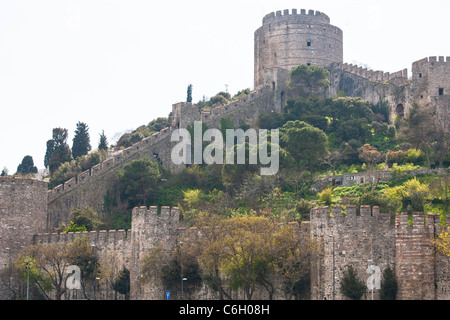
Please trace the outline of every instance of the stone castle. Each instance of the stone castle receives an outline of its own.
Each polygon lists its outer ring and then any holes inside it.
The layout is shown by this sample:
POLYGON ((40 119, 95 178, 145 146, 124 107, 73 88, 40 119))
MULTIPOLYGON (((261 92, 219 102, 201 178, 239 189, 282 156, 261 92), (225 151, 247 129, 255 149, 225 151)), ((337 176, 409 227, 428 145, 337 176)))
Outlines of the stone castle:
MULTIPOLYGON (((407 115, 413 102, 436 103, 442 112, 450 113, 450 57, 430 57, 412 63, 412 77, 406 69, 392 73, 369 70, 343 62, 343 31, 330 24, 330 18, 321 12, 292 9, 268 14, 263 19, 263 24, 255 33, 255 69, 254 90, 238 101, 201 111, 196 104, 181 102, 173 105, 169 127, 135 144, 52 190, 48 190, 46 181, 0 177, 0 266, 7 266, 10 258, 16 256, 22 247, 35 242, 69 242, 78 234, 52 234, 53 229, 70 221, 72 210, 89 206, 101 215, 104 211, 105 194, 114 191, 116 172, 130 161, 145 157, 155 158, 166 168, 174 172, 180 171, 184 167, 174 165, 170 159, 171 150, 175 143, 171 141, 171 132, 178 128, 185 128, 199 119, 210 128, 219 127, 221 118, 232 118, 236 127, 246 124, 255 127, 258 115, 282 111, 289 94, 287 83, 290 69, 301 64, 318 65, 330 70, 330 84, 323 94, 327 96, 337 96, 339 91, 350 97, 360 97, 372 103, 386 102, 389 106, 390 120, 407 115)), ((356 216, 354 208, 347 206, 345 217, 340 215, 338 207, 334 208, 332 218, 329 208, 317 208, 312 211, 310 222, 304 225, 313 237, 323 239, 324 253, 320 262, 312 268, 312 299, 342 298, 336 289, 341 274, 349 264, 354 264, 362 277, 368 277, 365 273, 369 259, 382 270, 390 265, 395 271, 399 282, 399 299, 449 299, 447 261, 436 255, 428 241, 439 231, 439 217, 429 214, 425 220, 415 213, 413 227, 407 226, 405 214, 399 214, 394 225, 376 208, 361 208, 361 216, 356 216), (332 260, 335 264, 334 272, 330 271, 333 265, 332 260)), ((123 264, 131 273, 131 299, 163 299, 163 288, 142 286, 139 281, 140 256, 161 240, 169 250, 174 248, 178 237, 184 230, 179 221, 178 208, 163 207, 157 215, 157 207, 133 209, 131 230, 90 232, 86 234, 99 251, 100 257, 109 250, 118 250, 123 264)), ((6 290, 0 290, 0 298, 4 299, 6 290)))

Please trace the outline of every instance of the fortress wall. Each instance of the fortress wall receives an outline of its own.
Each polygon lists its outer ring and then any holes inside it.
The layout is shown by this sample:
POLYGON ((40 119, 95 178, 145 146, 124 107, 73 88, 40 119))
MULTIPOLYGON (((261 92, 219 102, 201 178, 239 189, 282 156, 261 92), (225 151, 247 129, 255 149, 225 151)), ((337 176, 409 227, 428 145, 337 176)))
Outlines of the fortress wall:
MULTIPOLYGON (((330 74, 329 81, 330 79, 329 94, 331 96, 337 96, 340 91, 345 93, 346 97, 359 97, 374 104, 379 103, 380 101, 387 100, 391 105, 396 105, 395 96, 395 86, 387 83, 384 80, 380 81, 374 81, 360 75, 363 69, 359 70, 356 66, 350 68, 346 67, 341 68, 340 65, 333 65, 330 70, 330 74)), ((377 76, 381 79, 384 79, 391 76, 384 73, 377 76)), ((368 73, 366 77, 370 77, 368 73)))
POLYGON ((70 220, 70 216, 71 212, 78 208, 89 206, 101 215, 104 211, 104 198, 108 190, 112 195, 116 194, 115 185, 118 170, 122 169, 125 165, 131 161, 146 157, 153 159, 161 163, 163 167, 176 170, 176 168, 170 160, 171 146, 169 130, 165 129, 160 132, 149 137, 115 155, 113 158, 109 159, 85 172, 81 173, 76 179, 72 179, 48 192, 48 216, 47 227, 49 232, 63 223, 68 224, 70 220))
POLYGON ((177 244, 178 230, 180 226, 179 215, 179 208, 161 207, 159 216, 157 207, 141 207, 133 209, 132 215, 131 252, 131 266, 130 273, 131 299, 156 300, 163 300, 165 289, 158 275, 155 271, 155 278, 151 280, 151 284, 145 284, 140 281, 142 262, 149 250, 159 245, 163 247, 164 253, 171 254, 177 244))
MULTIPOLYGON (((441 225, 442 217, 438 214, 432 214, 414 213, 410 222, 407 213, 397 214, 395 221, 395 225, 390 222, 389 214, 381 214, 378 207, 360 206, 361 216, 356 216, 356 206, 349 206, 345 208, 346 214, 342 215, 344 207, 335 206, 331 211, 329 207, 322 207, 314 208, 311 212, 311 236, 323 242, 323 258, 316 264, 312 266, 312 299, 333 299, 333 262, 335 266, 335 298, 339 300, 344 299, 339 290, 343 273, 349 265, 353 266, 359 278, 366 282, 370 275, 366 271, 370 260, 381 269, 381 274, 389 265, 394 271, 399 287, 397 300, 447 300, 450 296, 450 275, 448 258, 435 253, 434 247, 432 243, 433 236, 438 235, 450 225, 449 217, 445 226, 441 225)), ((364 299, 372 299, 372 293, 367 291, 364 299)), ((379 294, 375 289, 374 296, 375 300, 379 298, 379 294)))
POLYGON ((404 69, 393 73, 380 71, 375 71, 364 68, 360 66, 346 63, 333 63, 332 68, 340 69, 347 72, 358 76, 371 81, 378 82, 391 82, 395 80, 399 81, 400 78, 405 84, 408 79, 408 69, 404 69))
MULTIPOLYGON (((34 243, 67 245, 79 238, 85 237, 98 257, 99 261, 99 271, 104 263, 106 270, 115 270, 119 273, 125 266, 129 271, 131 267, 130 250, 130 235, 131 231, 120 230, 116 230, 105 231, 79 232, 43 234, 36 234, 34 238, 34 243)), ((105 282, 106 279, 102 279, 103 276, 100 272, 100 279, 97 283, 95 295, 97 300, 112 300, 117 299, 121 300, 125 298, 124 295, 116 294, 109 283, 105 282)), ((77 290, 67 290, 61 299, 67 300, 85 298, 83 294, 77 290)), ((88 298, 93 299, 94 295, 93 285, 86 286, 86 294, 88 298)))
POLYGON ((235 128, 240 128, 243 123, 254 127, 256 119, 262 114, 265 113, 278 112, 281 108, 281 93, 278 89, 273 90, 271 86, 265 86, 251 92, 246 96, 237 101, 234 101, 226 105, 217 107, 209 111, 203 111, 201 115, 201 120, 210 128, 221 128, 220 121, 223 118, 232 118, 235 128))
MULTIPOLYGON (((323 258, 312 267, 312 299, 323 300, 332 300, 334 290, 335 299, 340 300, 345 299, 340 292, 340 281, 349 266, 354 268, 361 280, 366 282, 370 275, 366 273, 369 263, 378 266, 382 272, 389 266, 394 267, 395 246, 394 235, 394 226, 390 221, 389 214, 380 213, 378 207, 360 206, 361 216, 356 216, 356 206, 346 206, 348 207, 335 206, 332 210, 328 207, 314 208, 311 212, 311 237, 322 241, 323 251, 323 258), (335 265, 335 282, 333 291, 333 264, 335 265)), ((370 300, 372 293, 368 291, 365 298, 370 300)), ((378 292, 374 291, 374 297, 377 298, 378 292)))
MULTIPOLYGON (((46 199, 47 189, 47 183, 40 180, 5 177, 0 177, 0 270, 9 265, 10 257, 13 262, 20 251, 22 246, 26 246, 32 242, 33 234, 45 231, 45 225, 47 209, 47 203, 46 199)), ((0 280, 0 299, 7 299, 8 293, 8 283, 0 280)))
MULTIPOLYGON (((141 282, 141 264, 143 259, 149 250, 160 244, 162 245, 166 253, 172 253, 176 244, 180 225, 178 208, 158 207, 142 207, 133 209, 132 216, 132 229, 127 231, 123 230, 97 231, 87 232, 53 233, 43 233, 35 235, 34 239, 34 243, 50 244, 60 244, 64 245, 73 242, 76 238, 86 237, 92 246, 93 244, 101 262, 109 263, 112 256, 117 257, 112 261, 120 270, 125 266, 130 272, 130 293, 131 299, 164 299, 164 288, 158 279, 150 284, 141 282)), ((112 297, 112 290, 106 285, 100 287, 98 298, 101 299, 103 293, 103 298, 112 297)), ((67 292, 66 299, 70 296, 71 292, 67 292)))
POLYGON ((426 222, 423 213, 413 213, 413 221, 412 226, 408 224, 408 213, 402 213, 397 215, 395 224, 396 242, 396 268, 395 273, 399 286, 398 299, 403 300, 434 300, 435 296, 435 255, 434 248, 431 242, 434 232, 434 215, 427 215, 426 222))

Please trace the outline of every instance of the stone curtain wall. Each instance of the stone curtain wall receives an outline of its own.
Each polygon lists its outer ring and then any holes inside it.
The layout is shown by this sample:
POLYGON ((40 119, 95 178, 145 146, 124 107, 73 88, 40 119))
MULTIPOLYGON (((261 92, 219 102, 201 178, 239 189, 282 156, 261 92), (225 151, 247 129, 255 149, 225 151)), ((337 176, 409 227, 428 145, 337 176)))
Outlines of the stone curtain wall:
POLYGON ((412 224, 408 224, 408 218, 406 212, 396 216, 396 275, 399 281, 399 294, 398 298, 404 300, 450 300, 450 273, 449 258, 436 253, 432 241, 437 236, 450 227, 450 217, 442 217, 438 214, 429 213, 425 215, 421 213, 413 213, 413 219, 412 224), (442 225, 441 221, 446 221, 442 225))
MULTIPOLYGON (((34 243, 51 244, 68 244, 81 237, 86 237, 99 258, 100 262, 107 260, 114 264, 114 266, 119 271, 126 267, 129 271, 131 267, 130 250, 130 236, 131 230, 112 230, 108 231, 75 232, 56 234, 58 233, 46 234, 37 234, 34 238, 34 243)), ((112 288, 110 283, 106 282, 105 279, 98 279, 95 295, 96 300, 112 300, 116 299, 121 300, 125 299, 125 295, 116 294, 112 288)), ((81 291, 77 290, 67 290, 61 298, 65 300, 78 299, 83 299, 85 298, 81 291)), ((94 290, 93 285, 86 288, 87 299, 94 299, 94 290)))
MULTIPOLYGON (((175 247, 180 225, 178 208, 161 207, 159 211, 157 207, 142 207, 133 209, 132 216, 132 229, 130 230, 81 232, 36 234, 33 242, 47 244, 54 243, 67 244, 72 242, 78 237, 86 237, 91 245, 95 246, 95 249, 98 254, 100 261, 108 258, 113 253, 117 258, 116 265, 120 270, 125 266, 130 272, 130 298, 137 300, 160 300, 164 299, 164 288, 158 279, 150 284, 141 283, 141 263, 142 259, 149 250, 155 247, 160 243, 163 247, 165 252, 171 253, 175 247)), ((99 286, 97 293, 97 299, 114 299, 114 293, 109 284, 104 284, 99 286)), ((78 292, 67 291, 64 298, 69 299, 82 296, 78 292)), ((93 296, 92 289, 87 295, 93 296)), ((118 298, 123 299, 123 295, 118 298)))
MULTIPOLYGON (((345 299, 340 292, 340 281, 349 266, 353 267, 363 281, 366 282, 370 275, 366 273, 370 259, 373 265, 380 267, 382 272, 390 265, 393 269, 395 252, 394 225, 390 223, 389 214, 381 214, 378 207, 361 206, 360 211, 362 215, 356 216, 356 206, 346 206, 346 216, 342 216, 343 208, 336 205, 331 212, 329 207, 314 208, 311 212, 311 236, 322 242, 323 256, 319 262, 312 266, 311 273, 312 299, 319 300, 333 300, 333 293, 337 301, 345 299), (333 264, 334 266, 334 289, 333 286, 333 264)), ((368 291, 365 298, 371 299, 373 293, 368 291)), ((374 297, 378 298, 378 292, 374 292, 374 297)))
MULTIPOLYGON (((21 249, 31 243, 34 235, 40 232, 45 231, 47 215, 47 183, 42 181, 27 179, 4 177, 0 177, 0 269, 8 269, 11 254, 11 261, 14 261, 21 249)), ((7 299, 8 293, 8 279, 2 277, 0 281, 0 299, 7 299)))
MULTIPOLYGON (((314 208, 311 212, 311 236, 322 241, 323 254, 321 260, 311 268, 312 299, 316 300, 333 299, 333 264, 334 266, 334 292, 336 300, 346 299, 340 292, 340 283, 345 271, 351 265, 356 271, 359 278, 366 282, 370 275, 366 272, 369 265, 369 260, 376 266, 380 267, 382 274, 388 266, 394 270, 398 283, 398 300, 450 300, 450 274, 449 258, 436 253, 432 241, 434 237, 438 235, 450 225, 450 217, 445 226, 441 226, 441 218, 439 214, 427 214, 425 219, 423 213, 413 213, 412 222, 408 222, 408 213, 396 214, 395 224, 391 224, 389 214, 379 213, 378 207, 360 206, 361 216, 356 216, 356 206, 346 206, 346 216, 342 216, 343 208, 336 205, 331 212, 329 207, 314 208)), ((367 291, 363 299, 372 299, 372 292, 367 291)), ((376 289, 373 295, 373 299, 379 299, 379 293, 376 289)))
POLYGON ((131 255, 130 265, 131 299, 138 300, 164 300, 165 289, 162 284, 159 275, 155 273, 155 277, 152 279, 150 284, 145 284, 140 281, 141 277, 141 266, 142 260, 148 251, 156 246, 161 245, 165 253, 172 253, 176 245, 178 237, 178 230, 180 226, 179 215, 179 208, 161 207, 161 211, 159 216, 157 207, 142 207, 133 209, 132 216, 132 225, 130 255, 131 255))
POLYGON ((408 213, 403 213, 396 216, 396 271, 395 273, 399 283, 399 291, 398 298, 402 300, 433 300, 435 297, 435 255, 434 248, 431 242, 434 234, 433 225, 430 215, 425 226, 423 213, 414 213, 412 226, 408 226, 408 213))

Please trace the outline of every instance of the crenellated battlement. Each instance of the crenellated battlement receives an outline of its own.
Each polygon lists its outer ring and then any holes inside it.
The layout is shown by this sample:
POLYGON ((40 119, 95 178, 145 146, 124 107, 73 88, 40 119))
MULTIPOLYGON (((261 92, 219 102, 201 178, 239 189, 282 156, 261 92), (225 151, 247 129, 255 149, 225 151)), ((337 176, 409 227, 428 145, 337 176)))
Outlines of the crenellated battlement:
POLYGON ((142 224, 140 223, 149 224, 154 224, 159 220, 163 220, 168 222, 179 223, 179 217, 180 211, 178 207, 171 208, 167 206, 162 206, 160 209, 160 213, 158 214, 159 209, 155 206, 151 206, 148 208, 144 206, 142 207, 137 207, 132 210, 132 217, 133 229, 136 229, 133 227, 142 224))
POLYGON ((100 247, 108 243, 120 244, 121 241, 127 241, 128 234, 131 230, 101 230, 103 231, 80 232, 56 233, 47 233, 39 234, 35 235, 34 239, 35 243, 49 244, 52 243, 71 243, 76 239, 81 237, 85 237, 88 239, 89 243, 98 245, 100 247))
POLYGON ((397 79, 401 79, 408 80, 408 69, 404 69, 393 73, 380 71, 375 71, 355 65, 346 63, 333 63, 332 68, 336 69, 340 69, 349 73, 354 74, 360 77, 376 82, 388 82, 397 79))
POLYGON ((206 124, 211 124, 215 121, 223 118, 228 117, 238 112, 244 108, 247 108, 250 103, 257 100, 263 95, 269 92, 272 90, 271 86, 264 86, 252 91, 247 94, 236 101, 233 101, 225 105, 218 106, 211 109, 203 110, 201 113, 201 121, 206 124))
POLYGON ((432 57, 427 57, 414 62, 413 63, 413 67, 415 66, 428 64, 432 65, 431 64, 435 65, 450 64, 450 56, 430 56, 432 57))
POLYGON ((430 237, 434 236, 440 233, 450 227, 450 216, 445 216, 441 217, 441 214, 433 213, 427 213, 426 215, 422 213, 414 212, 411 216, 407 213, 401 213, 396 215, 395 226, 396 232, 398 235, 403 234, 424 234, 430 237), (443 225, 441 222, 443 219, 445 222, 443 225))
POLYGON ((282 11, 281 10, 267 14, 263 19, 263 24, 267 24, 277 19, 279 20, 280 17, 300 19, 307 19, 323 23, 330 23, 330 18, 325 14, 319 11, 300 9, 301 10, 295 9, 290 10, 286 9, 282 11))
POLYGON ((126 163, 128 159, 137 153, 159 142, 168 136, 170 132, 169 128, 165 128, 151 136, 145 138, 129 147, 114 154, 109 158, 87 170, 81 173, 77 176, 54 188, 48 191, 48 201, 50 202, 77 187, 77 186, 85 183, 93 177, 98 176, 102 174, 118 167, 126 163))
POLYGON ((313 208, 310 213, 311 221, 318 219, 322 220, 326 220, 342 218, 343 221, 347 218, 367 217, 374 218, 374 220, 382 219, 389 220, 389 214, 381 213, 379 207, 376 206, 372 208, 369 206, 360 206, 360 215, 357 215, 357 207, 354 205, 340 206, 342 205, 336 205, 331 208, 327 206, 313 208))
POLYGON ((0 177, 0 188, 9 188, 14 185, 19 186, 37 186, 46 187, 48 183, 44 181, 31 178, 20 178, 9 176, 4 176, 0 177))

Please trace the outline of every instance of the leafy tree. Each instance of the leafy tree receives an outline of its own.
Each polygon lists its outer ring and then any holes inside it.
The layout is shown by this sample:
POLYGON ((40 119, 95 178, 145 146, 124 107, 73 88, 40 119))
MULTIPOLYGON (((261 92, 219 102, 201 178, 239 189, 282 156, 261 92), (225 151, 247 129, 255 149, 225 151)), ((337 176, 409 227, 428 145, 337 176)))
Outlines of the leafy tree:
POLYGON ((365 162, 368 166, 370 171, 372 171, 376 163, 377 163, 383 159, 383 155, 374 147, 368 144, 365 144, 365 145, 358 149, 360 159, 365 162))
POLYGON ((130 271, 124 267, 123 267, 122 271, 121 271, 116 279, 112 284, 112 287, 114 291, 119 293, 125 295, 125 299, 128 300, 129 299, 130 289, 130 271))
POLYGON ((124 286, 126 290, 126 285, 122 286, 123 283, 119 283, 125 278, 123 276, 124 274, 126 279, 126 274, 124 273, 125 267, 120 265, 122 264, 119 250, 109 250, 103 253, 102 256, 101 263, 99 264, 97 269, 99 274, 101 275, 100 284, 103 285, 103 284, 111 288, 115 291, 115 299, 117 299, 117 293, 119 293, 117 290, 121 291, 120 293, 125 294, 127 299, 127 293, 121 293, 127 291, 122 289, 124 286))
POLYGON ((369 102, 364 100, 360 98, 354 98, 346 97, 344 98, 335 98, 331 100, 331 105, 329 110, 331 118, 335 121, 352 120, 359 119, 363 118, 370 122, 373 115, 372 106, 369 102))
POLYGON ((123 169, 118 172, 118 184, 122 199, 123 200, 127 200, 130 207, 134 207, 143 205, 147 205, 154 190, 156 191, 157 183, 161 177, 161 169, 159 163, 149 158, 144 158, 132 161, 125 165, 123 169))
POLYGON ((182 274, 187 280, 183 282, 183 295, 189 295, 194 292, 202 285, 201 271, 198 263, 197 256, 191 248, 186 248, 183 242, 182 244, 178 243, 177 247, 167 265, 162 270, 162 280, 166 287, 171 288, 181 293, 180 275, 182 274))
MULTIPOLYGON (((178 244, 171 256, 165 252, 163 246, 159 243, 153 248, 147 251, 144 256, 141 271, 141 280, 145 283, 161 281, 166 288, 171 288, 175 291, 181 292, 180 275, 183 274, 183 278, 188 280, 184 282, 183 293, 188 295, 196 290, 202 284, 202 280, 196 252, 198 246, 190 245, 190 240, 187 240, 188 244, 178 244)), ((196 244, 194 240, 192 244, 196 244)))
POLYGON ((283 127, 281 139, 284 143, 288 152, 297 160, 297 165, 299 169, 302 160, 307 161, 311 175, 313 177, 313 165, 322 162, 320 161, 328 156, 328 139, 325 133, 319 129, 311 126, 303 122, 297 122, 288 122, 283 127))
POLYGON ((379 206, 380 212, 385 213, 389 213, 393 219, 402 207, 402 203, 401 200, 397 199, 390 198, 385 195, 381 192, 373 190, 367 192, 363 192, 361 196, 359 197, 358 206, 364 205, 368 205, 372 207, 379 206))
POLYGON ((389 267, 384 270, 381 281, 380 298, 382 300, 396 300, 396 298, 398 290, 398 284, 393 271, 390 267, 389 267))
POLYGON ((449 214, 450 214, 450 174, 446 174, 437 179, 432 180, 429 187, 431 192, 435 198, 440 200, 441 201, 442 201, 444 213, 449 214))
POLYGON ((436 133, 435 140, 433 144, 433 148, 434 154, 438 162, 440 168, 444 168, 444 162, 450 151, 450 117, 448 111, 443 111, 439 112, 437 110, 433 118, 434 120, 434 124, 436 128, 436 133))
POLYGON ((292 299, 293 295, 299 296, 304 293, 309 287, 304 285, 308 282, 310 274, 310 266, 318 258, 320 253, 319 244, 316 240, 310 238, 306 232, 299 233, 292 225, 284 225, 277 229, 277 230, 270 239, 271 244, 270 254, 273 260, 273 265, 275 273, 283 282, 284 286, 284 291, 288 300, 292 299))
POLYGON ((288 83, 289 88, 296 91, 302 95, 310 95, 319 89, 327 87, 329 84, 328 76, 329 78, 329 71, 322 67, 314 66, 301 65, 292 69, 289 74, 290 79, 288 83))
POLYGON ((309 242, 309 237, 301 238, 293 225, 278 226, 268 218, 249 216, 240 217, 236 216, 228 219, 224 219, 207 213, 201 213, 196 225, 202 236, 193 242, 189 242, 186 247, 195 248, 195 254, 198 258, 200 267, 205 281, 211 288, 218 291, 221 298, 225 297, 230 298, 227 288, 234 289, 243 289, 245 299, 251 299, 258 285, 264 287, 269 295, 269 299, 273 296, 275 284, 274 279, 281 278, 285 285, 285 292, 290 299, 297 292, 294 288, 297 283, 307 277, 312 258, 317 256, 316 246, 309 242))
POLYGON ((29 174, 33 174, 38 172, 38 170, 36 166, 34 166, 34 162, 32 157, 28 155, 24 157, 22 161, 19 165, 17 169, 17 173, 20 174, 26 175, 29 174))
POLYGON ((70 265, 75 265, 79 267, 81 272, 81 284, 84 295, 87 299, 87 289, 95 284, 95 279, 99 276, 100 264, 96 250, 91 246, 89 241, 87 237, 79 237, 81 238, 76 238, 73 242, 66 245, 66 250, 64 258, 68 261, 70 265))
POLYGON ((214 106, 216 104, 225 105, 230 102, 229 101, 225 96, 221 94, 217 94, 217 95, 211 98, 209 102, 209 103, 210 106, 214 106))
POLYGON ((395 163, 399 164, 403 163, 407 155, 407 154, 405 151, 401 150, 395 151, 389 150, 386 155, 386 164, 388 165, 392 165, 395 163))
POLYGON ((268 219, 253 217, 241 217, 243 218, 226 219, 224 223, 223 227, 227 235, 223 240, 224 252, 221 263, 221 270, 227 277, 228 286, 233 289, 243 289, 245 299, 251 300, 257 284, 260 277, 267 274, 269 271, 271 258, 268 251, 270 238, 266 235, 273 233, 273 226, 268 219))
POLYGON ((342 159, 342 153, 338 150, 333 150, 335 151, 331 151, 326 159, 323 159, 323 163, 330 166, 331 167, 333 172, 333 176, 337 175, 336 174, 336 167, 338 164, 342 159))
POLYGON ((450 257, 450 227, 446 227, 434 240, 433 238, 433 242, 437 252, 442 255, 448 257, 450 257))
POLYGON ((353 267, 351 264, 345 272, 341 280, 341 285, 340 290, 343 295, 352 300, 360 300, 366 291, 366 287, 365 283, 361 280, 357 278, 357 274, 353 267))
POLYGON ((333 196, 333 191, 331 187, 329 187, 318 193, 320 201, 324 203, 326 206, 330 206, 332 204, 333 196))
POLYGON ((156 119, 151 121, 147 126, 151 133, 153 133, 158 132, 167 127, 169 127, 169 122, 168 118, 160 117, 156 119))
POLYGON ((86 155, 87 155, 90 150, 91 152, 90 138, 87 124, 82 122, 78 122, 76 126, 75 134, 73 140, 72 151, 72 155, 74 159, 76 159, 81 156, 86 155))
POLYGON ((263 114, 259 116, 257 126, 261 129, 265 129, 269 130, 276 129, 281 127, 286 123, 285 116, 285 115, 278 113, 266 113, 268 114, 263 114))
POLYGON ((388 122, 389 120, 389 103, 386 101, 381 101, 376 104, 372 106, 372 110, 374 114, 373 120, 376 121, 384 122, 388 122))
MULTIPOLYGON (((37 267, 35 258, 27 254, 26 251, 30 248, 25 248, 20 254, 18 258, 14 261, 13 268, 14 275, 23 283, 28 282, 30 286, 30 298, 33 299, 37 296, 40 298, 53 290, 53 287, 51 279, 37 267), (37 287, 37 295, 35 289, 37 287)), ((11 292, 16 298, 20 298, 21 294, 19 293, 11 292)))
POLYGON ((81 238, 73 242, 67 243, 33 244, 27 247, 22 251, 20 256, 17 261, 23 265, 25 261, 32 261, 32 265, 30 271, 30 277, 34 283, 45 297, 50 300, 49 291, 55 291, 55 300, 60 300, 66 291, 66 281, 69 275, 66 271, 67 267, 74 264, 78 265, 82 271, 82 277, 92 277, 96 274, 91 272, 94 260, 92 254, 92 250, 86 238, 81 238))
POLYGON ((401 133, 404 139, 410 143, 415 147, 423 151, 426 156, 429 170, 431 168, 430 151, 432 148, 437 132, 433 115, 435 112, 435 107, 431 104, 422 106, 415 102, 413 102, 408 115, 401 123, 401 133))
POLYGON ((105 134, 103 130, 102 133, 100 135, 100 139, 98 147, 99 150, 108 150, 108 143, 106 135, 105 134))
POLYGON ((358 150, 362 145, 360 141, 353 139, 351 139, 351 140, 342 144, 340 150, 342 157, 342 163, 347 165, 356 164, 360 164, 361 162, 359 156, 358 150))
POLYGON ((63 231, 64 233, 75 232, 83 232, 87 231, 86 225, 85 227, 84 225, 80 226, 78 225, 72 221, 71 221, 69 226, 63 231))
POLYGON ((88 231, 101 230, 103 226, 103 223, 98 216, 98 215, 93 209, 89 207, 86 207, 82 209, 77 209, 72 212, 72 220, 73 224, 74 224, 81 227, 85 227, 87 232, 88 231))
POLYGON ((241 90, 240 90, 233 96, 232 100, 238 100, 247 95, 252 91, 248 88, 245 89, 241 90))
POLYGON ((1 176, 8 176, 9 173, 7 168, 5 167, 4 167, 1 172, 0 175, 1 176))

